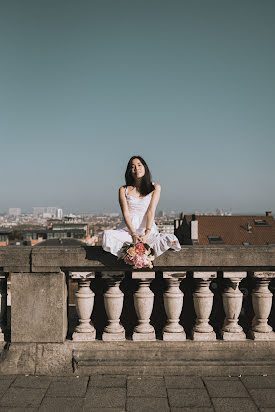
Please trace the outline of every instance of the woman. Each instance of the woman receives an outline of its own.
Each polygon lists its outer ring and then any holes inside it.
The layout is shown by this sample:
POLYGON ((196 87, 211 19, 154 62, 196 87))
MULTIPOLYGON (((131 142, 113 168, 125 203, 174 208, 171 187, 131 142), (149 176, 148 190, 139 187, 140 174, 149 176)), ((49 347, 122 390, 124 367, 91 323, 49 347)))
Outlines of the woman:
POLYGON ((134 156, 129 160, 125 174, 126 185, 119 188, 119 201, 124 219, 121 225, 115 230, 105 230, 103 236, 103 249, 117 256, 120 256, 120 250, 125 242, 132 242, 136 243, 140 241, 148 244, 155 250, 155 256, 158 256, 170 248, 179 251, 181 248, 178 240, 174 234, 159 233, 154 220, 156 208, 159 201, 161 189, 160 185, 151 182, 151 174, 147 165, 143 158, 139 156, 134 156))

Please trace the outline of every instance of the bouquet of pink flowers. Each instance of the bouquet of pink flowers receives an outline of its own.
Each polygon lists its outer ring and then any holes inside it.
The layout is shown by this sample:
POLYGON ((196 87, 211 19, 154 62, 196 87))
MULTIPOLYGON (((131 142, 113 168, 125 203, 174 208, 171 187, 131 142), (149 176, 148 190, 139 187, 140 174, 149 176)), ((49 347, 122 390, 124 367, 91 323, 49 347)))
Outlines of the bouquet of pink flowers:
POLYGON ((152 262, 154 259, 154 251, 148 244, 140 242, 135 244, 133 243, 125 242, 121 250, 121 257, 127 265, 128 264, 134 266, 134 269, 147 268, 152 268, 153 266, 152 262))

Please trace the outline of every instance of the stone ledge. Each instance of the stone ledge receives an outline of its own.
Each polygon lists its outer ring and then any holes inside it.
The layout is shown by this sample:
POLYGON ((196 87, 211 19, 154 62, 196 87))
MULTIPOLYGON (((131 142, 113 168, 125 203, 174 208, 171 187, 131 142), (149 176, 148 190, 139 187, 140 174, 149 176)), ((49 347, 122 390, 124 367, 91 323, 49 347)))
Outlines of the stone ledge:
POLYGON ((72 376, 76 374, 86 375, 100 373, 106 374, 115 373, 124 373, 131 374, 135 373, 154 374, 158 375, 164 373, 173 374, 177 372, 183 374, 202 373, 219 374, 234 374, 257 375, 262 373, 275 374, 275 342, 257 342, 253 341, 237 342, 196 342, 188 340, 181 342, 167 342, 163 341, 147 342, 135 342, 131 341, 119 342, 104 342, 100 341, 88 342, 75 342, 67 340, 63 344, 39 343, 24 343, 0 344, 0 374, 5 375, 23 374, 38 375, 45 375, 72 376))
MULTIPOLYGON (((9 246, 0 248, 0 267, 5 272, 56 272, 60 270, 101 271, 129 271, 129 266, 124 264, 114 256, 106 252, 100 247, 96 247, 83 245, 79 247, 45 247, 9 246)), ((275 246, 237 246, 211 245, 207 246, 183 245, 181 251, 177 252, 169 250, 155 259, 153 271, 157 270, 166 271, 184 271, 188 270, 193 271, 215 271, 219 270, 232 271, 255 271, 275 271, 275 246)))

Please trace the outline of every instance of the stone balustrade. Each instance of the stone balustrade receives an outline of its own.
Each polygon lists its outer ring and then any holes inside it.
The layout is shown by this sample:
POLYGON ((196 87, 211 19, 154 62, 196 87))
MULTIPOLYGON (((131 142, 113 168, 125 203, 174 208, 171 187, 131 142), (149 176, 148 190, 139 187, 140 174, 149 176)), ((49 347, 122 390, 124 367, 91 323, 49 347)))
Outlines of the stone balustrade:
MULTIPOLYGON (((247 272, 221 272, 219 278, 223 284, 223 290, 221 294, 224 314, 224 321, 218 335, 222 340, 233 341, 244 340, 248 338, 256 340, 275 340, 275 334, 268 322, 272 306, 272 293, 269 288, 270 282, 275 276, 275 272, 255 272, 250 275, 250 280, 255 282, 255 288, 251 294, 254 317, 247 335, 239 323, 239 318, 243 305, 244 294, 239 287, 241 281, 247 277, 247 272)), ((166 281, 167 287, 163 294, 164 310, 166 319, 166 323, 162 329, 161 338, 166 341, 186 341, 186 334, 180 320, 181 314, 185 311, 184 296, 181 286, 188 272, 162 272, 160 277, 166 281)), ((217 331, 215 332, 209 320, 214 305, 213 298, 214 294, 211 290, 211 282, 215 282, 218 278, 218 272, 194 272, 191 276, 195 281, 196 287, 193 293, 193 304, 196 317, 190 338, 197 341, 209 341, 217 339, 217 331)), ((136 280, 137 284, 136 290, 133 294, 133 302, 137 319, 137 323, 130 337, 133 341, 156 341, 156 332, 150 321, 154 304, 154 294, 150 287, 151 282, 155 279, 155 272, 131 272, 131 279, 136 280)), ((125 330, 120 320, 123 307, 124 294, 119 287, 125 275, 111 271, 101 276, 107 280, 107 290, 104 294, 104 305, 107 316, 108 322, 102 334, 102 341, 120 341, 126 339, 125 330)), ((78 281, 78 290, 75 294, 77 311, 79 319, 79 324, 75 329, 72 339, 78 341, 95 340, 95 332, 91 320, 94 302, 93 283, 95 273, 89 273, 85 280, 81 277, 78 281)), ((82 274, 77 272, 72 272, 73 277, 76 278, 82 274)), ((159 307, 159 315, 163 316, 159 307)))
POLYGON ((9 273, 11 281, 11 342, 64 342, 68 335, 68 283, 70 279, 78 283, 78 289, 75 293, 75 301, 78 320, 70 339, 77 342, 87 342, 96 340, 109 341, 122 341, 128 339, 135 341, 153 341, 161 339, 165 341, 214 341, 218 339, 228 341, 239 341, 249 339, 257 341, 275 340, 271 319, 275 272, 275 247, 269 246, 250 247, 232 246, 183 246, 180 252, 168 251, 156 259, 152 270, 137 270, 131 272, 131 268, 98 247, 37 247, 32 248, 26 247, 5 247, 0 249, 0 340, 4 340, 7 296, 6 287, 9 273), (99 327, 99 317, 103 317, 103 327, 99 327))

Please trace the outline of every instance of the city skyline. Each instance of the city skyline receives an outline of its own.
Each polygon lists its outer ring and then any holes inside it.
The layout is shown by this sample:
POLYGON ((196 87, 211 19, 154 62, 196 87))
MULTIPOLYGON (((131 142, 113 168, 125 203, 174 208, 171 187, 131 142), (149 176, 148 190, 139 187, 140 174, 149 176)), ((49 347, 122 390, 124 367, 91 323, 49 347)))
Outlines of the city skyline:
POLYGON ((182 211, 189 213, 199 210, 231 209, 233 213, 264 214, 266 210, 275 210, 274 175, 275 132, 274 108, 275 82, 274 75, 275 5, 274 1, 238 0, 228 2, 215 0, 191 2, 185 1, 95 1, 81 0, 77 3, 65 0, 41 2, 16 0, 2 4, 0 19, 0 41, 2 61, 0 72, 0 131, 3 177, 0 184, 0 213, 12 207, 29 210, 33 207, 58 205, 61 209, 78 212, 119 211, 118 188, 124 184, 124 174, 127 162, 132 155, 143 155, 150 168, 154 181, 162 185, 162 193, 158 209, 182 211))
MULTIPOLYGON (((43 213, 39 213, 47 215, 51 212, 47 211, 50 209, 56 209, 56 217, 70 216, 71 214, 80 215, 98 215, 96 216, 105 215, 122 215, 121 209, 119 207, 115 210, 88 210, 84 211, 74 210, 68 207, 62 208, 58 206, 49 206, 38 206, 32 207, 28 209, 22 209, 19 207, 12 207, 5 210, 0 210, 0 216, 11 216, 34 215, 38 215, 38 212, 34 209, 45 209, 43 213), (20 210, 20 212, 12 213, 11 210, 20 210)), ((158 206, 156 210, 156 217, 163 214, 168 216, 171 215, 175 216, 183 213, 185 215, 191 214, 202 215, 228 215, 226 216, 235 215, 255 215, 263 216, 267 213, 273 215, 273 211, 267 207, 264 211, 254 211, 254 213, 243 212, 233 211, 232 209, 222 208, 207 209, 185 210, 162 209, 158 206)))

